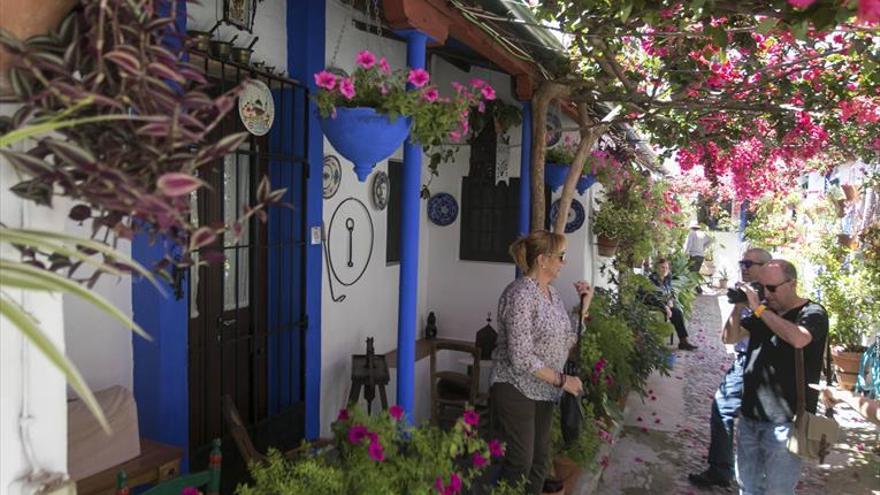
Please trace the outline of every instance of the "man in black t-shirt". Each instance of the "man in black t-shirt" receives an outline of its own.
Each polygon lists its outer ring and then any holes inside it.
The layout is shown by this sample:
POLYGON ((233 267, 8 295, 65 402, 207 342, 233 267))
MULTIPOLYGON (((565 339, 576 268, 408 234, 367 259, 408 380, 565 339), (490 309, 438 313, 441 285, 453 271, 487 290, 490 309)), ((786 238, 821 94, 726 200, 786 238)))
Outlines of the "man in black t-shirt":
POLYGON ((743 392, 740 423, 737 434, 737 450, 736 469, 741 495, 764 494, 793 494, 800 474, 801 459, 787 450, 786 443, 793 430, 793 422, 797 398, 794 352, 795 348, 802 348, 804 353, 806 409, 815 414, 819 393, 806 386, 810 383, 818 383, 828 329, 828 317, 825 309, 820 305, 797 295, 797 275, 795 267, 786 260, 770 260, 761 271, 757 279, 764 286, 766 301, 760 301, 757 292, 748 286, 742 287, 747 296, 752 315, 741 320, 739 330, 750 337, 743 377, 743 392))

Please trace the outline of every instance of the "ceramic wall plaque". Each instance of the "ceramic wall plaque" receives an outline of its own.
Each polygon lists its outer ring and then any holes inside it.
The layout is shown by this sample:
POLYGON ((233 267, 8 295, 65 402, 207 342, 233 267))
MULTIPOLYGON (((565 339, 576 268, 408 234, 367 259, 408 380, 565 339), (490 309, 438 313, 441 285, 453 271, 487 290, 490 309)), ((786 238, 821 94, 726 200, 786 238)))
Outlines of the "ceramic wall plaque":
POLYGON ((274 105, 274 100, 268 86, 260 80, 252 79, 246 85, 239 98, 238 108, 241 120, 247 130, 251 133, 257 136, 262 136, 268 133, 272 126, 275 112, 274 105))

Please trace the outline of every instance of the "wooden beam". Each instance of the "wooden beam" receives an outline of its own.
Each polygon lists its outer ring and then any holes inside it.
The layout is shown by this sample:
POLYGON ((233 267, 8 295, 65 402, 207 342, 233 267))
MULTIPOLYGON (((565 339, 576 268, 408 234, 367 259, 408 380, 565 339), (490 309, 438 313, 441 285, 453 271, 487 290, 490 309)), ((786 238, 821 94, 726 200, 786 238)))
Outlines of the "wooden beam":
POLYGON ((495 64, 514 79, 516 97, 521 100, 530 100, 533 94, 539 77, 536 67, 531 63, 517 58, 498 44, 496 40, 461 15, 459 11, 449 5, 443 0, 384 0, 383 5, 386 19, 393 29, 417 29, 427 34, 437 42, 445 42, 448 36, 452 36, 495 64))

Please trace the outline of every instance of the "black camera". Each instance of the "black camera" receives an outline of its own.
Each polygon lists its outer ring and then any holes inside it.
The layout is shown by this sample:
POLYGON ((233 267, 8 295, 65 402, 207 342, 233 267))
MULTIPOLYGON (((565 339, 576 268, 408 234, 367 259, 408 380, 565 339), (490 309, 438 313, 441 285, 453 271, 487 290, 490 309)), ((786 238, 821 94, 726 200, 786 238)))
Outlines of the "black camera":
MULTIPOLYGON (((741 288, 732 288, 727 290, 727 296, 729 304, 746 303, 748 302, 746 294, 741 288)), ((765 297, 763 285, 757 282, 754 282, 747 284, 757 292, 759 301, 763 301, 765 297)))

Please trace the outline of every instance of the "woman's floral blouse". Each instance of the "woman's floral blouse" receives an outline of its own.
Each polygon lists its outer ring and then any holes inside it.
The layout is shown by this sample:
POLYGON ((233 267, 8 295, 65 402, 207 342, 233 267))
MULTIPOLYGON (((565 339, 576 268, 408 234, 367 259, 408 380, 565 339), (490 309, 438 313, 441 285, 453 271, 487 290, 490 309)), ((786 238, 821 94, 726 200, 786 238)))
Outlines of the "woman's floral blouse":
POLYGON ((544 366, 561 372, 569 353, 576 340, 576 336, 560 295, 555 287, 549 286, 550 298, 546 296, 534 279, 524 276, 509 284, 500 297, 498 311, 499 327, 497 345, 493 353, 494 363, 490 383, 502 382, 512 384, 524 395, 532 400, 555 401, 562 395, 560 389, 534 376, 534 372, 544 366))

